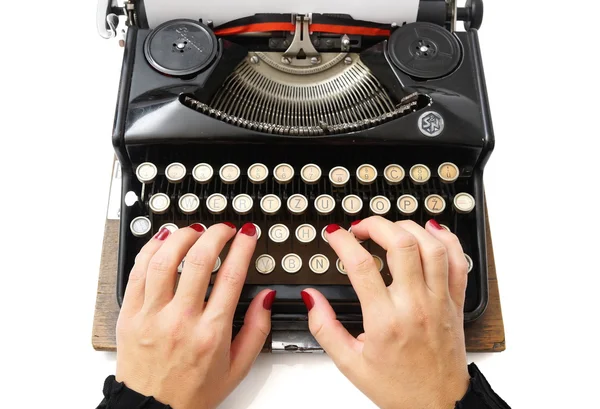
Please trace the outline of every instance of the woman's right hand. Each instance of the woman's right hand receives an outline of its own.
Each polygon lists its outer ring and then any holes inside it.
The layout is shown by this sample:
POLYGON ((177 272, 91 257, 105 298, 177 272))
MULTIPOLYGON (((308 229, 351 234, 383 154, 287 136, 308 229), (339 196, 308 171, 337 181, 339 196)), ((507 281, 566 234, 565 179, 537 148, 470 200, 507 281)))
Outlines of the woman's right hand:
POLYGON ((361 304, 365 332, 354 339, 337 319, 330 304, 321 293, 313 289, 307 289, 302 294, 309 311, 309 329, 344 375, 379 407, 399 409, 452 409, 467 391, 470 379, 467 366, 463 324, 463 309, 467 277, 467 263, 461 246, 456 236, 440 227, 435 221, 428 222, 425 229, 411 221, 392 222, 380 217, 372 217, 352 225, 352 234, 334 224, 327 227, 327 239, 343 263, 361 304), (386 286, 371 255, 355 239, 371 239, 387 251, 387 262, 394 281, 390 286, 386 286))

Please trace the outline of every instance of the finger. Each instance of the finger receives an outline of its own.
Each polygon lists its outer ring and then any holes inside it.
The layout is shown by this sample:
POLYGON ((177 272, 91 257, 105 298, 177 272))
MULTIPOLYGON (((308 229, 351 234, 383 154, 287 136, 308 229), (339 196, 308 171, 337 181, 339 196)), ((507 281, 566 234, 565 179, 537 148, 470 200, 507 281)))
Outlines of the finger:
POLYGON ((318 291, 314 289, 305 289, 301 294, 304 302, 308 310, 309 326, 310 331, 317 341, 342 372, 347 368, 353 367, 353 362, 357 362, 363 347, 363 343, 359 341, 351 335, 336 317, 336 315, 328 300, 318 291))
POLYGON ((263 348, 271 328, 271 308, 277 292, 270 290, 262 290, 254 299, 251 303, 246 313, 243 325, 233 341, 231 347, 231 372, 234 378, 238 381, 245 377, 256 358, 263 348))
POLYGON ((406 220, 395 223, 412 234, 417 239, 425 282, 428 288, 434 293, 441 296, 448 296, 448 260, 446 247, 443 243, 412 220, 406 220))
POLYGON ((378 216, 374 216, 354 224, 352 227, 352 233, 360 239, 371 239, 387 251, 387 261, 393 280, 394 286, 424 286, 423 271, 418 243, 415 237, 410 233, 396 224, 388 220, 378 216))
POLYGON ((206 230, 200 239, 197 240, 187 253, 185 257, 185 261, 176 293, 174 299, 174 303, 186 311, 190 311, 201 312, 204 308, 204 302, 211 275, 217 259, 228 241, 232 238, 236 231, 235 226, 229 223, 220 223, 212 226, 206 230))
POLYGON ((149 263, 152 258, 170 235, 170 231, 166 228, 161 228, 151 240, 144 245, 136 257, 134 265, 130 273, 123 300, 121 309, 121 313, 130 314, 137 312, 142 308, 144 302, 146 277, 149 263))
POLYGON ((371 254, 362 246, 361 246, 353 235, 338 225, 332 224, 326 227, 327 237, 328 242, 342 262, 352 285, 360 301, 365 313, 378 309, 374 305, 380 305, 386 302, 389 298, 387 288, 371 254))
POLYGON ((462 307, 464 304, 468 275, 468 264, 465 258, 463 249, 457 236, 441 227, 435 220, 430 220, 426 225, 426 230, 430 233, 446 246, 448 257, 448 285, 451 298, 456 304, 462 307))
POLYGON ((194 224, 189 227, 180 229, 171 234, 160 249, 156 252, 149 262, 146 280, 146 286, 144 306, 150 309, 161 308, 172 300, 177 276, 177 268, 185 255, 189 249, 203 233, 204 229, 201 224, 194 224))
POLYGON ((256 228, 254 224, 250 223, 246 223, 240 230, 230 248, 227 256, 217 275, 206 309, 207 313, 214 313, 213 316, 220 315, 224 315, 225 320, 230 321, 232 320, 247 274, 250 262, 256 246, 257 240, 256 228))

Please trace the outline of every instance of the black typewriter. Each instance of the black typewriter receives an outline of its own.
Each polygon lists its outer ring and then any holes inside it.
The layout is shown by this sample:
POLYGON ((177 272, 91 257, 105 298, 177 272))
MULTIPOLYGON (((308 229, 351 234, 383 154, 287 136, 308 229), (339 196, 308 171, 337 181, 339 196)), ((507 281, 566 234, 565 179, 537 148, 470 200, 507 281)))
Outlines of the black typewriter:
MULTIPOLYGON (((318 288, 330 301, 344 325, 358 333, 362 324, 360 305, 342 265, 326 241, 322 230, 331 222, 350 229, 352 221, 378 214, 393 221, 411 219, 422 225, 433 218, 460 238, 470 269, 464 314, 467 322, 480 318, 488 303, 486 238, 483 169, 493 149, 494 140, 477 32, 482 20, 483 6, 479 0, 470 0, 460 9, 453 1, 420 0, 416 22, 385 23, 357 20, 345 14, 258 14, 217 25, 199 15, 183 15, 149 28, 143 0, 126 2, 124 8, 105 3, 99 27, 107 37, 114 33, 119 13, 127 20, 122 72, 112 139, 122 171, 122 198, 118 266, 117 295, 120 304, 135 256, 145 242, 163 226, 173 230, 193 223, 212 224, 228 221, 239 227, 249 221, 256 225, 260 238, 239 304, 234 325, 238 326, 251 299, 266 287, 278 290, 273 310, 272 350, 312 351, 320 349, 307 331, 306 311, 299 292, 307 286, 318 288), (463 20, 465 32, 455 28, 463 20)), ((362 244, 372 253, 387 283, 391 282, 384 251, 369 240, 362 244)), ((227 252, 227 247, 214 267, 213 280, 227 252)))

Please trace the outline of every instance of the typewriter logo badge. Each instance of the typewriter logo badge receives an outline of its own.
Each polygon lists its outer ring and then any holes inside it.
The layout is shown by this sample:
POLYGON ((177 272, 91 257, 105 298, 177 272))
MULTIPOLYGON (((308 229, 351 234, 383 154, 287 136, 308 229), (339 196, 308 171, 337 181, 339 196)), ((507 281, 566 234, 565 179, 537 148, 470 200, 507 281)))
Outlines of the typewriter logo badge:
POLYGON ((444 128, 444 121, 441 115, 437 113, 432 111, 428 111, 421 115, 418 121, 419 130, 420 130, 422 134, 428 137, 437 137, 443 132, 444 128))

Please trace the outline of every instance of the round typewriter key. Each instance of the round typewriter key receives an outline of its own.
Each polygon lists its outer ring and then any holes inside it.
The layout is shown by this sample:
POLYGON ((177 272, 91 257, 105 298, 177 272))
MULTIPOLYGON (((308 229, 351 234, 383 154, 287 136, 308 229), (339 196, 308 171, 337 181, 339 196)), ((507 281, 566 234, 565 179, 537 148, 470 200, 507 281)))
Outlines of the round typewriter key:
POLYGON ((450 228, 446 225, 444 224, 440 224, 440 226, 444 229, 449 232, 451 232, 450 228))
POLYGON ((381 215, 381 216, 385 215, 390 211, 391 207, 391 202, 387 197, 383 196, 374 196, 370 202, 370 206, 371 212, 377 215, 381 215))
POLYGON ((294 176, 294 170, 292 166, 284 163, 285 164, 280 164, 275 167, 274 172, 274 176, 277 182, 281 184, 285 184, 290 183, 294 176))
POLYGON ((136 176, 138 180, 142 183, 150 183, 154 181, 158 173, 157 168, 153 163, 148 162, 144 162, 137 167, 136 172, 136 176))
POLYGON ((313 184, 318 183, 322 175, 322 171, 321 171, 320 167, 314 164, 306 164, 301 170, 300 174, 303 181, 307 184, 313 184))
POLYGON ((196 194, 188 193, 181 196, 178 202, 179 208, 182 213, 188 215, 194 214, 198 209, 200 205, 200 200, 196 194))
POLYGON ((220 269, 222 262, 220 257, 217 257, 217 259, 213 268, 212 273, 215 273, 220 269))
POLYGON ((263 164, 259 163, 255 163, 248 168, 248 177, 251 182, 255 184, 260 184, 266 181, 269 173, 267 166, 263 164))
POLYGON ((165 223, 160 227, 159 231, 163 228, 169 229, 168 230, 172 233, 173 233, 179 229, 178 226, 173 223, 165 223))
POLYGON ((329 259, 324 255, 320 254, 316 254, 311 257, 309 261, 309 267, 312 272, 316 274, 323 274, 329 270, 330 264, 329 259))
POLYGON ((136 193, 132 191, 128 191, 125 195, 124 200, 124 202, 127 207, 130 207, 137 203, 139 199, 136 193))
POLYGON ((255 267, 258 273, 263 274, 269 274, 273 272, 275 268, 276 263, 274 258, 267 254, 262 254, 256 258, 255 267))
POLYGON ((409 172, 409 175, 414 184, 420 185, 425 183, 430 180, 431 174, 430 170, 427 166, 420 164, 412 166, 409 172))
POLYGON ((409 216, 415 213, 418 208, 418 201, 414 196, 406 194, 398 198, 397 203, 397 207, 401 214, 409 216))
POLYGON ((169 209, 170 203, 170 197, 163 193, 158 193, 154 195, 149 199, 149 206, 153 213, 157 214, 161 214, 165 213, 169 209))
POLYGON ((200 163, 194 167, 192 173, 193 177, 198 183, 203 184, 209 183, 212 179, 214 172, 212 166, 206 163, 200 163))
POLYGON ((243 215, 247 214, 251 212, 253 207, 253 199, 249 195, 245 194, 236 195, 232 201, 232 205, 234 209, 237 214, 243 215))
POLYGON ((405 176, 405 170, 401 165, 393 164, 386 167, 384 171, 384 177, 387 183, 391 185, 395 185, 400 184, 403 180, 405 176))
POLYGON ((185 262, 185 257, 178 266, 177 269, 177 273, 181 274, 182 273, 185 262))
POLYGON ((172 163, 166 167, 165 172, 166 177, 169 182, 174 183, 178 183, 182 182, 185 177, 186 173, 186 169, 184 165, 180 163, 172 163))
POLYGON ((435 216, 440 214, 444 211, 446 207, 446 202, 440 195, 434 194, 428 196, 425 200, 425 208, 427 212, 431 215, 435 216))
POLYGON ((302 264, 302 259, 297 254, 291 253, 283 257, 281 264, 284 270, 288 273, 292 274, 296 273, 301 270, 302 264))
POLYGON ((341 166, 337 166, 332 169, 329 174, 329 179, 333 186, 338 187, 342 187, 347 184, 350 178, 350 172, 345 168, 341 166))
POLYGON ((268 194, 263 197, 260 202, 260 206, 263 212, 268 215, 272 215, 277 213, 281 207, 281 199, 277 196, 272 194, 268 194))
POLYGON ((207 199, 206 204, 208 209, 210 213, 215 214, 219 214, 226 210, 227 204, 227 199, 224 195, 217 193, 210 195, 207 199))
POLYGON ((326 243, 328 243, 328 241, 326 237, 327 235, 326 236, 326 231, 327 225, 324 227, 323 228, 321 232, 321 236, 322 240, 326 243))
POLYGON ((468 268, 467 273, 470 273, 472 271, 473 267, 473 261, 471 257, 467 254, 466 253, 464 254, 467 261, 468 268))
POLYGON ((262 230, 260 228, 257 224, 253 223, 254 227, 255 225, 257 240, 259 240, 260 239, 262 234, 262 230))
POLYGON ((308 199, 304 195, 300 194, 294 194, 288 198, 287 202, 287 206, 290 212, 294 214, 299 215, 304 213, 308 207, 308 199))
POLYGON ((378 174, 376 168, 373 166, 368 164, 364 164, 359 166, 356 172, 356 175, 359 182, 364 185, 369 185, 373 183, 376 179, 378 174))
POLYGON ((141 216, 133 219, 130 225, 130 229, 133 235, 137 237, 142 237, 146 235, 150 232, 151 228, 151 224, 150 220, 146 217, 141 216))
POLYGON ((459 175, 459 171, 458 167, 454 164, 449 162, 447 162, 440 165, 438 169, 438 174, 442 182, 447 183, 453 183, 458 179, 459 175))
POLYGON ((237 165, 230 163, 223 165, 220 169, 219 174, 221 179, 223 183, 228 184, 234 184, 239 178, 241 173, 240 169, 237 165))
POLYGON ((289 230, 287 226, 283 224, 276 224, 271 226, 268 232, 269 237, 273 242, 278 243, 282 243, 286 241, 289 237, 289 230))
POLYGON ((295 232, 295 236, 297 240, 303 243, 309 243, 313 241, 316 237, 316 230, 314 226, 309 224, 303 224, 298 226, 295 232))
POLYGON ((381 272, 382 271, 384 266, 384 262, 381 257, 377 256, 378 255, 373 255, 373 258, 375 263, 377 267, 379 272, 381 272))
MULTIPOLYGON (((358 239, 355 235, 355 238, 359 244, 363 243, 365 241, 363 240, 358 239)), ((348 230, 349 233, 352 233, 352 226, 350 226, 350 228, 348 230)))
POLYGON ((336 267, 339 273, 344 274, 342 275, 347 275, 347 273, 345 269, 342 261, 338 258, 336 262, 336 267))
POLYGON ((318 213, 322 215, 327 215, 332 213, 335 207, 335 200, 330 195, 325 194, 318 196, 315 200, 315 207, 318 213))
POLYGON ((359 196, 353 195, 349 195, 344 197, 341 204, 343 209, 346 214, 351 215, 356 215, 360 213, 363 207, 363 203, 359 196))
POLYGON ((464 193, 458 193, 454 198, 453 203, 455 210, 459 213, 467 214, 471 212, 475 207, 475 199, 470 194, 462 192, 464 193))

